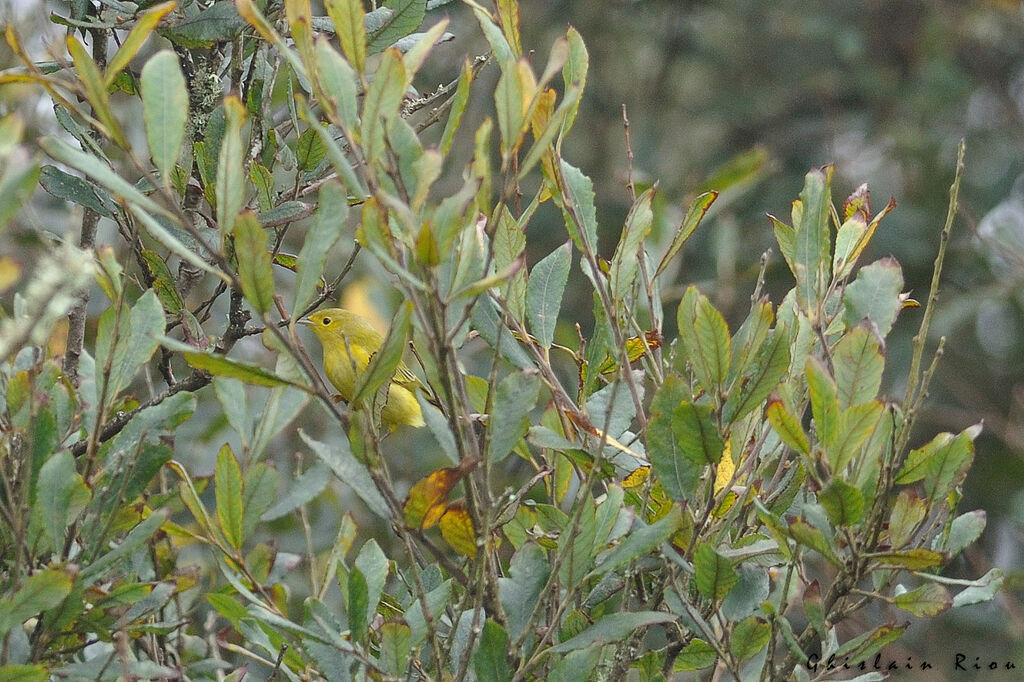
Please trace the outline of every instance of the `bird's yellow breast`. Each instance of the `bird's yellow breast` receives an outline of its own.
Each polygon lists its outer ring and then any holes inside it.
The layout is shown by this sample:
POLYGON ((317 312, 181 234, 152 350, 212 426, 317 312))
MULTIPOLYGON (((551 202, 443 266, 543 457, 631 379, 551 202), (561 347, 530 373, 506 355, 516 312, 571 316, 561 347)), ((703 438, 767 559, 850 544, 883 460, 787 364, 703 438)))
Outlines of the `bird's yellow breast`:
MULTIPOLYGON (((309 315, 307 324, 313 329, 322 345, 324 371, 328 380, 346 401, 350 401, 354 395, 358 377, 362 375, 374 353, 379 350, 383 342, 381 335, 359 316, 342 309, 328 309, 309 315)), ((420 427, 425 425, 420 406, 411 388, 417 381, 415 377, 404 365, 400 365, 388 388, 388 398, 381 413, 381 420, 384 426, 392 428, 398 424, 420 427)))

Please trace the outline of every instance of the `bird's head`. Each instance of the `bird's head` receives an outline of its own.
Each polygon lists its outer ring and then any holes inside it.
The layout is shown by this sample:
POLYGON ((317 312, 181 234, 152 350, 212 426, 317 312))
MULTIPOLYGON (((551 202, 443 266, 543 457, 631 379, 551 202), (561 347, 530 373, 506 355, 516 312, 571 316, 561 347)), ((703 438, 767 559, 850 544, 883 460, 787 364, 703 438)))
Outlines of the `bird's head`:
POLYGON ((298 321, 301 324, 308 327, 321 339, 331 338, 341 334, 343 323, 343 318, 351 313, 338 308, 329 308, 314 312, 298 321))
POLYGON ((310 328, 322 342, 334 341, 366 345, 375 348, 380 345, 380 336, 367 321, 355 313, 341 308, 327 308, 315 312, 300 320, 299 323, 310 328))

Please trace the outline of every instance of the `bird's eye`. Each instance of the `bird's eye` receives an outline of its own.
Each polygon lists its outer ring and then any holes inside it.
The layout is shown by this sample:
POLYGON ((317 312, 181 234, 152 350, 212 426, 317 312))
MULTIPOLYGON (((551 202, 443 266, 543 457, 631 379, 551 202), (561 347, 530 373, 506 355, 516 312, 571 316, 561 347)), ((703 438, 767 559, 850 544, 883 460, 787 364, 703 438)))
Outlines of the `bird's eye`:
POLYGON ((327 326, 331 324, 331 318, 325 316, 322 320, 323 326, 327 326))

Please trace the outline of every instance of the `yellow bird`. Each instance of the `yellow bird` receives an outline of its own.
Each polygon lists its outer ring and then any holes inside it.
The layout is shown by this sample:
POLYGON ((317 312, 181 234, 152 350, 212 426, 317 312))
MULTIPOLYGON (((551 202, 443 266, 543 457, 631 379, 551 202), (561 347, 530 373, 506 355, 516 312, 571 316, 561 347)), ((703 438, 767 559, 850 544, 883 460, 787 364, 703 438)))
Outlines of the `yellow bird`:
MULTIPOLYGON (((366 319, 350 311, 339 308, 330 308, 317 311, 298 322, 311 328, 320 341, 323 351, 323 366, 327 378, 346 401, 352 400, 358 378, 365 371, 370 360, 383 344, 383 337, 366 319)), ((400 363, 389 388, 387 401, 381 413, 382 424, 391 430, 401 423, 418 428, 425 425, 420 406, 413 391, 420 385, 417 378, 404 363, 400 363)))

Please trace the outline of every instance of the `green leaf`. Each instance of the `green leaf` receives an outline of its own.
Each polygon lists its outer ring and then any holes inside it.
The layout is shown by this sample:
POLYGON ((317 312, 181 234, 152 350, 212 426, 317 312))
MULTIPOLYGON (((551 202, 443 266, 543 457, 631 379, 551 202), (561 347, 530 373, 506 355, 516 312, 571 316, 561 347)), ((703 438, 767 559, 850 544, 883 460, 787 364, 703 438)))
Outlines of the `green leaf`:
POLYGON ((192 352, 183 352, 184 359, 191 367, 208 372, 213 375, 222 377, 238 379, 248 384, 271 387, 284 386, 294 386, 291 382, 264 368, 254 364, 233 359, 226 356, 214 353, 192 352))
POLYGON ((949 554, 921 548, 915 548, 907 550, 897 550, 873 554, 869 557, 886 566, 901 568, 908 570, 917 571, 943 566, 950 559, 949 554))
POLYGON ((164 2, 148 9, 142 16, 137 18, 127 36, 120 42, 120 46, 108 63, 104 77, 104 83, 108 88, 116 82, 120 74, 136 55, 143 44, 161 19, 169 12, 175 8, 175 4, 168 2, 164 2))
POLYGON ((547 350, 551 346, 571 265, 572 255, 570 242, 567 241, 535 265, 530 274, 527 286, 526 301, 529 315, 531 331, 541 345, 547 350))
POLYGON ((244 152, 241 128, 245 122, 246 111, 244 105, 237 97, 232 95, 225 98, 224 103, 226 115, 225 129, 218 156, 216 182, 216 217, 221 234, 226 236, 232 232, 235 219, 245 202, 244 152))
POLYGON ((97 368, 104 368, 109 361, 110 371, 106 384, 105 392, 108 405, 113 403, 119 393, 131 383, 139 369, 149 360, 159 345, 159 340, 164 332, 165 320, 162 307, 154 291, 150 289, 145 292, 127 314, 123 312, 119 315, 113 308, 102 317, 97 342, 97 368), (115 319, 119 326, 114 329, 115 319), (116 344, 111 350, 110 344, 116 344))
POLYGON ((842 527, 855 525, 863 518, 864 508, 864 501, 860 490, 839 479, 832 479, 825 488, 818 492, 818 501, 824 508, 829 519, 833 525, 842 527))
POLYGON ((490 14, 474 0, 470 0, 465 3, 471 6, 499 66, 504 69, 506 64, 514 63, 516 57, 503 33, 490 14))
POLYGON ((675 408, 672 414, 672 431, 684 456, 700 466, 709 465, 718 465, 725 447, 725 443, 713 421, 713 409, 708 405, 695 404, 688 402, 684 402, 675 408))
POLYGON ((942 499, 956 486, 962 482, 973 460, 974 452, 973 440, 967 430, 955 436, 947 432, 939 434, 925 446, 911 451, 895 479, 897 484, 907 484, 923 479, 924 491, 927 498, 934 500, 942 499))
MULTIPOLYGON (((738 565, 738 572, 739 580, 724 599, 721 606, 721 615, 729 621, 737 621, 759 611, 763 602, 768 598, 770 590, 770 582, 768 569, 758 565, 752 560, 738 565)), ((773 539, 759 542, 772 549, 773 555, 779 546, 773 539)), ((750 547, 737 548, 749 551, 750 547)))
MULTIPOLYGON (((360 623, 365 627, 369 626, 377 612, 378 604, 388 577, 389 569, 389 561, 375 540, 371 539, 362 546, 354 563, 356 569, 353 574, 357 572, 365 579, 362 587, 364 591, 362 608, 361 613, 354 603, 349 603, 349 613, 350 623, 360 623)), ((362 634, 353 634, 356 639, 362 639, 362 634)))
POLYGON ((656 185, 645 191, 636 199, 627 215, 624 227, 610 264, 609 278, 611 294, 618 300, 625 300, 636 278, 640 261, 645 255, 642 245, 652 228, 654 218, 652 203, 656 189, 656 185))
POLYGON ((500 151, 504 164, 511 153, 519 147, 522 141, 526 103, 523 99, 533 94, 525 92, 527 84, 523 82, 522 75, 517 63, 506 65, 502 65, 502 71, 494 92, 496 115, 499 124, 500 140, 500 151))
POLYGON ((730 368, 731 358, 731 340, 727 323, 706 297, 691 286, 686 292, 677 312, 677 322, 684 355, 691 365, 702 387, 710 394, 717 404, 730 368))
POLYGON ((723 408, 722 419, 725 424, 731 424, 741 419, 759 406, 777 387, 782 377, 788 369, 791 359, 788 338, 785 328, 780 326, 775 329, 760 347, 749 366, 743 369, 739 377, 733 382, 723 408))
POLYGON ((97 559, 83 568, 79 576, 79 582, 85 587, 91 586, 97 581, 105 576, 108 569, 120 560, 129 556, 150 539, 167 519, 167 511, 158 509, 153 511, 148 517, 129 531, 125 538, 118 544, 112 548, 108 549, 97 559))
POLYGON ((451 148, 452 143, 461 123, 468 102, 473 76, 472 65, 467 59, 463 65, 455 94, 453 98, 448 118, 438 146, 441 155, 447 156, 451 148))
POLYGON ((776 240, 779 245, 780 251, 794 276, 796 276, 796 238, 794 229, 790 226, 777 219, 774 215, 768 214, 767 216, 772 224, 774 233, 776 240))
POLYGON ((975 510, 961 515, 954 519, 950 524, 948 536, 943 544, 942 549, 955 556, 972 544, 980 537, 986 526, 986 512, 982 510, 975 510))
POLYGON ((882 625, 873 630, 858 636, 842 645, 835 653, 836 660, 849 660, 853 661, 868 660, 888 645, 900 639, 909 625, 898 626, 882 625))
POLYGON ((524 369, 533 368, 533 363, 529 355, 525 352, 501 318, 495 304, 490 297, 480 297, 473 308, 471 319, 473 327, 491 348, 500 349, 501 356, 517 367, 524 369))
MULTIPOLYGON (((311 128, 321 137, 325 147, 327 157, 330 161, 333 168, 344 181, 346 186, 351 194, 362 197, 367 193, 363 190, 352 166, 338 144, 329 133, 327 128, 323 126, 315 126, 311 128)), ((304 116, 311 117, 313 116, 306 108, 304 116)))
POLYGON ((234 3, 228 2, 218 2, 195 15, 163 29, 157 29, 159 33, 176 45, 187 49, 208 48, 219 42, 226 42, 234 39, 246 24, 236 10, 234 3))
POLYGON ((418 599, 406 610, 405 619, 410 628, 411 645, 414 647, 419 645, 427 635, 427 628, 422 601, 426 601, 429 612, 435 620, 440 618, 451 595, 451 582, 449 579, 427 593, 425 600, 418 599))
POLYGON ((132 184, 113 171, 111 167, 98 158, 72 147, 65 142, 55 137, 44 137, 39 140, 40 147, 52 158, 76 169, 92 178, 101 185, 126 201, 151 214, 159 214, 172 218, 171 214, 141 192, 132 184))
POLYGON ((363 3, 359 0, 326 0, 325 7, 334 25, 343 52, 348 62, 360 73, 364 71, 367 48, 367 36, 363 3))
POLYGON ((810 548, 818 552, 836 567, 840 567, 842 563, 829 540, 825 538, 824 534, 818 529, 801 519, 796 519, 789 524, 789 532, 792 538, 800 544, 810 548))
POLYGON ((351 402, 358 407, 371 395, 391 380, 402 361, 402 357, 411 331, 412 304, 407 302, 398 308, 390 326, 388 334, 380 348, 372 357, 366 369, 358 378, 351 402))
POLYGON ((178 158, 183 143, 188 112, 189 99, 185 81, 176 55, 171 50, 162 50, 148 60, 141 73, 141 90, 143 106, 143 117, 149 149, 155 165, 165 182, 169 182, 171 172, 178 158))
POLYGON ((737 660, 741 661, 749 659, 761 651, 767 644, 771 636, 772 629, 768 622, 755 616, 750 616, 734 626, 729 641, 730 651, 737 660))
POLYGON ((366 163, 371 166, 383 157, 385 149, 385 132, 399 115, 401 105, 406 89, 405 81, 406 77, 403 61, 396 51, 384 52, 379 66, 367 90, 361 120, 361 135, 366 163))
POLYGON ((656 611, 642 611, 638 612, 614 612, 603 617, 592 626, 556 646, 552 647, 547 651, 552 654, 560 654, 587 648, 594 644, 609 644, 623 640, 641 628, 676 620, 679 617, 669 613, 656 611))
POLYGON ((665 381, 655 394, 651 403, 647 434, 647 452, 653 469, 666 494, 675 501, 695 500, 696 489, 703 467, 698 465, 684 454, 681 446, 673 432, 674 413, 684 400, 689 399, 689 391, 682 377, 674 373, 666 376, 665 381))
POLYGON ((676 660, 674 668, 675 671, 691 671, 706 668, 714 664, 718 657, 716 650, 703 640, 694 638, 680 652, 676 660))
POLYGON ((550 574, 551 567, 546 552, 533 542, 526 542, 513 554, 508 571, 508 577, 498 577, 499 597, 506 614, 508 630, 511 637, 518 638, 529 625, 533 609, 550 574))
POLYGON ((293 318, 304 312, 314 298, 316 285, 321 280, 329 251, 340 237, 348 212, 348 202, 346 193, 337 182, 329 182, 320 187, 318 208, 299 254, 295 288, 295 296, 292 314, 293 318))
POLYGON ((898 549, 904 546, 913 539, 919 525, 924 519, 928 509, 927 503, 919 498, 911 488, 900 491, 893 504, 889 519, 888 528, 891 546, 898 549))
MULTIPOLYGON (((732 350, 730 381, 735 381, 735 376, 747 373, 755 355, 760 352, 772 333, 772 325, 775 321, 775 316, 772 304, 764 296, 759 300, 752 303, 750 311, 733 336, 731 344, 732 350)), ((777 333, 789 338, 790 334, 786 328, 787 321, 779 320, 777 333)), ((730 393, 735 389, 731 386, 730 393)))
POLYGON ((108 458, 115 456, 119 452, 133 452, 144 438, 156 439, 161 430, 171 430, 183 423, 194 413, 196 405, 195 394, 183 391, 170 396, 159 403, 143 409, 136 413, 113 440, 108 453, 108 458))
POLYGON ((707 542, 699 544, 694 554, 694 567, 696 584, 698 592, 707 599, 715 601, 721 600, 735 586, 739 579, 731 561, 717 552, 711 544, 707 542))
POLYGON ((164 442, 145 442, 139 451, 131 470, 124 483, 122 499, 129 501, 133 500, 141 494, 153 480, 162 468, 173 457, 174 449, 164 442))
POLYGON ((822 169, 813 169, 806 175, 804 187, 800 195, 802 213, 800 221, 794 220, 795 258, 794 262, 797 285, 797 302, 803 312, 814 322, 819 319, 819 310, 830 276, 830 231, 829 227, 831 202, 830 185, 833 169, 830 165, 822 169))
POLYGON ((94 114, 112 140, 123 148, 128 148, 128 144, 121 126, 112 109, 106 85, 97 65, 79 40, 72 34, 67 37, 66 44, 78 75, 78 80, 84 87, 86 97, 93 110, 94 114))
POLYGON ((559 531, 557 551, 559 556, 564 558, 559 568, 559 579, 562 585, 580 584, 584 577, 593 567, 595 553, 594 547, 597 531, 596 509, 592 498, 582 502, 583 508, 575 533, 569 533, 567 519, 555 526, 559 531))
POLYGON ((335 439, 330 447, 310 437, 300 429, 299 435, 313 451, 321 461, 325 463, 338 478, 352 489, 364 502, 370 510, 383 519, 392 519, 392 514, 388 505, 377 489, 366 467, 354 457, 346 439, 341 437, 335 439))
POLYGON ((807 436, 797 418, 789 412, 784 403, 777 396, 773 396, 766 409, 766 416, 773 429, 783 442, 792 449, 801 454, 806 455, 810 454, 810 444, 807 436))
POLYGON ((43 498, 46 503, 37 505, 43 524, 43 528, 55 548, 59 550, 63 548, 71 500, 78 483, 75 467, 75 462, 70 452, 64 450, 48 458, 41 468, 38 475, 36 500, 43 498))
POLYGON ((381 654, 380 659, 385 671, 395 676, 403 676, 410 663, 411 645, 411 630, 405 623, 391 622, 385 622, 379 629, 381 639, 380 650, 381 654))
POLYGON ((297 478, 284 493, 275 498, 272 506, 260 516, 260 521, 271 521, 282 517, 315 499, 327 486, 329 482, 329 468, 322 462, 318 462, 297 478))
POLYGON ((153 282, 153 288, 160 303, 170 315, 179 315, 185 306, 184 301, 176 288, 175 281, 162 257, 154 251, 147 249, 141 249, 141 255, 146 264, 153 282))
POLYGON ((864 443, 878 427, 885 411, 885 405, 876 399, 851 407, 842 412, 838 420, 835 441, 827 446, 826 455, 834 472, 838 473, 843 471, 851 461, 859 462, 859 459, 855 459, 864 443))
POLYGON ((586 648, 572 651, 561 657, 548 674, 545 682, 589 682, 595 678, 593 674, 600 660, 601 646, 597 644, 586 648))
POLYGON ((816 578, 808 584, 804 591, 802 599, 804 609, 810 623, 819 634, 822 635, 827 632, 825 625, 825 613, 820 584, 816 578))
POLYGON ((843 292, 844 320, 848 328, 853 328, 866 318, 874 323, 879 337, 884 339, 890 331, 904 303, 900 296, 903 284, 902 272, 898 262, 893 257, 886 257, 861 268, 855 281, 848 285, 843 292))
POLYGON ((927 583, 915 589, 896 595, 892 601, 898 607, 919 617, 933 617, 949 609, 953 604, 953 599, 946 588, 936 583, 927 583))
POLYGON ((273 274, 270 254, 267 249, 267 234, 252 211, 245 211, 239 215, 234 227, 234 245, 238 263, 238 275, 246 298, 256 311, 262 314, 268 314, 274 307, 274 291, 273 274))
POLYGON ((582 94, 581 88, 571 87, 565 93, 562 101, 553 113, 541 132, 534 136, 534 142, 529 151, 519 164, 517 178, 521 180, 526 177, 534 167, 551 148, 551 144, 559 133, 563 133, 566 129, 566 122, 569 117, 574 115, 578 107, 582 94))
POLYGON ((874 399, 878 393, 885 364, 881 342, 872 325, 859 323, 843 336, 833 349, 832 358, 841 410, 874 399))
POLYGON ((425 15, 427 0, 389 0, 382 6, 392 10, 392 14, 388 17, 382 26, 371 32, 367 49, 368 54, 374 54, 387 48, 400 39, 416 31, 422 23, 425 15))
POLYGON ((680 505, 673 505, 667 514, 661 519, 650 525, 645 524, 638 519, 634 519, 634 526, 629 532, 624 541, 608 552, 598 564, 594 571, 595 575, 601 575, 614 571, 640 557, 646 555, 666 542, 683 526, 684 518, 680 505))
POLYGON ((659 264, 652 278, 656 278, 664 271, 679 252, 698 226, 715 200, 717 199, 719 192, 715 191, 709 191, 697 196, 680 225, 676 230, 669 247, 659 264))
POLYGON ((4 637, 12 627, 20 627, 23 622, 36 615, 59 605, 71 591, 72 579, 68 573, 62 570, 52 568, 42 570, 28 577, 13 595, 0 601, 0 638, 4 637))
MULTIPOLYGON (((563 79, 566 93, 573 89, 578 89, 582 91, 586 84, 589 65, 589 56, 581 34, 574 27, 570 27, 565 34, 569 44, 569 57, 562 70, 563 79)), ((576 116, 579 103, 578 99, 570 112, 569 112, 563 125, 562 136, 571 128, 576 116)))
POLYGON ((50 674, 48 669, 41 665, 12 664, 8 665, 0 666, 0 678, 8 682, 48 682, 50 679, 50 674))
MULTIPOLYGON (((45 165, 40 168, 38 179, 39 184, 48 192, 56 198, 63 199, 87 208, 91 209, 103 217, 113 219, 114 215, 109 207, 100 197, 105 197, 108 202, 113 203, 107 192, 87 180, 69 174, 52 165, 45 165)), ((14 198, 9 187, 3 187, 5 195, 14 198)), ((4 214, 0 213, 0 224, 4 214)), ((20 208, 22 204, 18 203, 16 208, 20 208)))
POLYGON ((508 635, 503 627, 491 619, 487 619, 483 627, 478 648, 473 657, 473 667, 478 679, 496 682, 504 682, 511 680, 512 672, 507 659, 509 640, 508 635))
POLYGON ((813 417, 819 440, 828 447, 835 442, 837 432, 839 405, 836 385, 822 361, 813 356, 809 356, 805 364, 805 375, 807 380, 813 417))
MULTIPOLYGON (((980 578, 974 581, 970 581, 968 586, 954 597, 953 607, 959 607, 989 601, 993 599, 996 593, 1000 591, 1003 586, 1004 580, 1003 572, 998 568, 993 568, 980 578)), ((929 576, 931 580, 936 576, 929 576)))
POLYGON ((843 221, 836 234, 834 254, 832 268, 837 277, 846 277, 851 273, 859 253, 858 245, 861 249, 867 243, 864 239, 868 228, 867 213, 862 211, 856 211, 843 221))
MULTIPOLYGON (((328 100, 327 104, 337 113, 337 122, 351 133, 357 129, 358 123, 357 98, 357 77, 353 69, 329 43, 326 39, 320 38, 316 42, 317 74, 323 91, 322 96, 328 100)), ((344 4, 351 4, 361 6, 360 0, 340 0, 344 4)), ((327 131, 313 127, 314 131, 326 137, 327 131)))
POLYGON ((208 272, 216 276, 226 284, 231 284, 231 278, 223 272, 206 262, 199 254, 200 248, 191 249, 184 244, 172 231, 163 225, 159 219, 155 218, 139 206, 133 204, 129 204, 132 214, 146 227, 146 231, 155 239, 168 248, 176 255, 200 269, 208 272))
POLYGON ((494 401, 494 408, 489 416, 488 432, 489 438, 486 456, 493 462, 501 462, 526 434, 530 425, 528 415, 535 405, 537 400, 541 382, 538 376, 517 372, 513 372, 502 380, 498 385, 494 401))
MULTIPOLYGON (((502 207, 494 237, 494 264, 497 271, 504 270, 513 264, 522 261, 526 243, 525 234, 507 207, 502 207)), ((526 321, 528 286, 526 268, 521 268, 502 286, 501 290, 511 316, 522 324, 526 321)), ((560 309, 561 296, 558 301, 560 309)), ((536 337, 538 331, 533 330, 536 337)), ((558 315, 558 310, 553 314, 558 315)))
MULTIPOLYGON (((258 220, 261 225, 265 227, 275 227, 287 224, 307 217, 312 214, 313 210, 310 204, 300 201, 285 201, 275 206, 272 206, 258 214, 258 220)), ((283 255, 279 253, 278 256, 283 255)))
MULTIPOLYGON (((323 161, 326 153, 324 144, 314 130, 310 128, 304 131, 300 136, 296 144, 296 148, 295 153, 298 165, 300 171, 310 172, 316 169, 319 164, 323 161)), ((312 125, 320 125, 315 123, 312 125)))
POLYGON ((562 206, 565 217, 566 228, 578 250, 584 253, 591 252, 596 253, 598 248, 598 228, 593 183, 582 171, 568 163, 564 159, 560 161, 561 180, 568 203, 562 206))
POLYGON ((218 453, 215 471, 216 510, 220 526, 228 543, 235 549, 240 549, 245 539, 242 524, 244 515, 242 475, 238 462, 229 446, 225 444, 218 453))
MULTIPOLYGON (((262 462, 253 462, 251 460, 243 476, 243 507, 244 511, 242 529, 242 538, 252 538, 263 514, 275 503, 279 486, 280 475, 276 469, 262 462)), ((249 450, 250 458, 253 454, 253 450, 249 450)))

